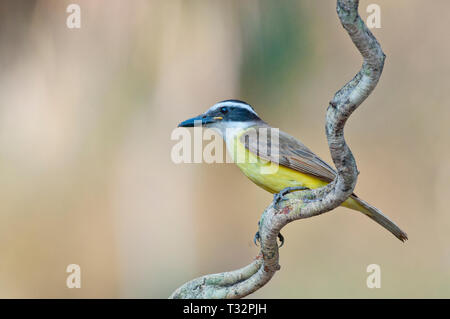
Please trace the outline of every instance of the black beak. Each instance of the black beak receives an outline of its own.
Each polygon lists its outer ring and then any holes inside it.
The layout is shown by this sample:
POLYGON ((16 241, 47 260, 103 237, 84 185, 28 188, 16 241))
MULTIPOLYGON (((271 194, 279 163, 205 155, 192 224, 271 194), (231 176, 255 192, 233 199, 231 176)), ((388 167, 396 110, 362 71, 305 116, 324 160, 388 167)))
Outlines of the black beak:
POLYGON ((194 127, 195 125, 200 126, 204 126, 204 125, 216 122, 217 118, 216 118, 209 116, 200 115, 200 116, 195 117, 184 121, 179 124, 178 127, 194 127))

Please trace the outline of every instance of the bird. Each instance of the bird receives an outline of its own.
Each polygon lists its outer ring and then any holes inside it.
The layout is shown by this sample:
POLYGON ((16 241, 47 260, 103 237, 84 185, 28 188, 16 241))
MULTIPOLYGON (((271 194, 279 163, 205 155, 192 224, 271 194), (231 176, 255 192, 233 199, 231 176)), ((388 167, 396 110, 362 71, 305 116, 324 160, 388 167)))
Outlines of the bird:
MULTIPOLYGON (((271 126, 262 120, 251 105, 241 100, 231 99, 216 103, 205 112, 197 116, 181 122, 177 127, 193 127, 197 125, 215 130, 221 135, 233 160, 242 172, 246 176, 253 182, 265 190, 275 195, 275 202, 282 200, 285 195, 295 190, 313 189, 323 187, 335 179, 336 175, 336 170, 315 154, 296 138, 280 130, 274 131, 271 126), (278 141, 267 140, 271 137, 270 132, 277 132, 278 141), (255 134, 258 138, 248 138, 255 134), (266 132, 266 137, 260 132, 266 132)), ((362 213, 386 229, 403 242, 408 239, 407 234, 377 208, 363 200, 353 193, 340 205, 362 213)))

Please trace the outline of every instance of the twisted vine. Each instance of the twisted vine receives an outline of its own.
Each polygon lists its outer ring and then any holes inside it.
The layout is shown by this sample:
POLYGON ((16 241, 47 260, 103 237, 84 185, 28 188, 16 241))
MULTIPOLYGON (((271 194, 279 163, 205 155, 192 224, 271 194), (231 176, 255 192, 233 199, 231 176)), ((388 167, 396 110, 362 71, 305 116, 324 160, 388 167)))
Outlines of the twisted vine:
POLYGON ((358 14, 359 0, 337 0, 337 13, 342 25, 359 51, 363 58, 363 63, 359 72, 334 95, 327 108, 325 129, 331 156, 336 167, 337 173, 335 180, 321 188, 294 192, 285 196, 286 200, 276 205, 272 203, 266 208, 261 217, 259 227, 261 250, 259 254, 250 265, 234 271, 206 275, 188 282, 174 291, 169 298, 241 298, 252 293, 266 284, 280 268, 277 238, 280 231, 284 226, 293 221, 322 214, 336 208, 352 194, 357 181, 358 172, 355 160, 344 138, 344 127, 348 119, 353 112, 370 94, 377 84, 383 69, 385 57, 380 45, 358 14))

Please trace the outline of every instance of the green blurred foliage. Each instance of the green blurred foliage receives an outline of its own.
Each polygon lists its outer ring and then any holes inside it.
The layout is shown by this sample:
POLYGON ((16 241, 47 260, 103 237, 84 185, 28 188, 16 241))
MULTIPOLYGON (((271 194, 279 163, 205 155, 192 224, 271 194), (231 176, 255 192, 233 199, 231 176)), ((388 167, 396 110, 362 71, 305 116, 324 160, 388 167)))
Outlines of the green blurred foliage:
POLYGON ((312 55, 312 46, 309 37, 311 26, 303 9, 300 1, 276 1, 265 0, 259 1, 258 14, 253 11, 240 10, 240 25, 243 53, 243 60, 241 70, 241 95, 258 104, 269 109, 283 99, 283 92, 292 85, 292 80, 301 72, 302 77, 307 78, 312 55))

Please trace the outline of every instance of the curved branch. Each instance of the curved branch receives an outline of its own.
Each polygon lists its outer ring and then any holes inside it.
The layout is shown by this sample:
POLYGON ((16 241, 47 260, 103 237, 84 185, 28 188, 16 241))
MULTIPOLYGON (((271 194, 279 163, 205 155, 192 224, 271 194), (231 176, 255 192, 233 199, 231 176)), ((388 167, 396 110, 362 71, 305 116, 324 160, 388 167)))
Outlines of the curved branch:
POLYGON ((329 147, 333 161, 337 169, 337 175, 334 181, 324 187, 317 189, 293 192, 284 198, 288 199, 276 205, 272 204, 267 207, 261 216, 259 230, 261 241, 261 253, 250 265, 235 271, 203 276, 186 283, 175 291, 169 298, 240 298, 252 293, 267 283, 280 268, 277 237, 281 229, 287 224, 295 220, 312 217, 329 211, 337 207, 352 194, 356 184, 358 173, 355 160, 345 141, 343 132, 346 121, 352 113, 369 95, 375 87, 381 75, 384 64, 385 56, 378 42, 359 16, 358 11, 359 0, 337 0, 337 13, 344 28, 363 57, 363 63, 361 68, 354 78, 345 85, 335 94, 328 107, 326 117, 326 133, 329 147))

